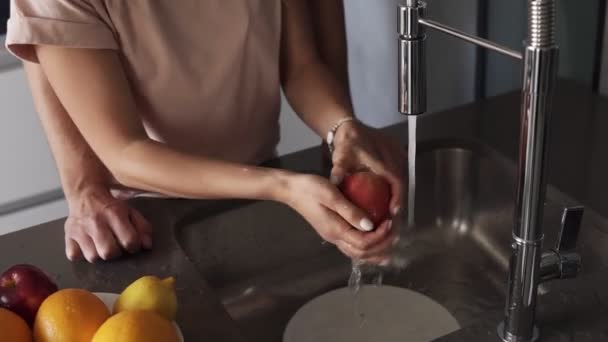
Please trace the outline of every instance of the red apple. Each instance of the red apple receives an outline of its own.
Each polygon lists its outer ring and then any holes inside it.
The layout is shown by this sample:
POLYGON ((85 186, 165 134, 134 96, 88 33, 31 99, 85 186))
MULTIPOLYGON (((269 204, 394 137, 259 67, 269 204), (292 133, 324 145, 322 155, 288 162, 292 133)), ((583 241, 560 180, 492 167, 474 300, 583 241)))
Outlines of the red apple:
POLYGON ((12 311, 19 315, 31 326, 33 323, 38 309, 43 301, 51 294, 58 290, 57 286, 43 271, 36 267, 31 265, 22 264, 13 266, 0 275, 0 306, 12 311))
POLYGON ((367 213, 372 221, 376 226, 380 224, 389 217, 390 209, 391 190, 390 185, 384 178, 370 171, 362 171, 346 176, 341 186, 341 190, 346 197, 349 200, 367 213))

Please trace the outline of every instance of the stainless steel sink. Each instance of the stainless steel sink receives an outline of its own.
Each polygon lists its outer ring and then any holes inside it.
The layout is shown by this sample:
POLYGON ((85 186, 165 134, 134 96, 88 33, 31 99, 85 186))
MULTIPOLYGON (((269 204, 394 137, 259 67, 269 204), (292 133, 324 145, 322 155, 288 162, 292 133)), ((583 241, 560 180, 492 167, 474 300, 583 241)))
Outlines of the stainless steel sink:
MULTIPOLYGON (((501 311, 504 307, 513 214, 515 168, 513 163, 476 142, 428 142, 420 146, 417 168, 416 228, 408 230, 400 223, 402 238, 396 252, 396 259, 407 266, 402 269, 389 269, 384 271, 384 283, 408 288, 421 292, 445 306, 463 326, 471 325, 487 314, 501 311)), ((324 243, 307 223, 288 207, 276 203, 226 201, 190 213, 179 222, 176 229, 181 246, 209 283, 217 290, 226 309, 252 341, 281 341, 284 328, 295 311, 309 300, 332 289, 346 286, 350 270, 350 260, 343 256, 332 246, 324 243)), ((585 265, 584 273, 592 272, 606 265, 607 258, 600 255, 603 250, 592 246, 608 246, 608 235, 595 233, 583 227, 580 249, 585 265)), ((570 200, 551 188, 545 212, 546 245, 553 245, 558 230, 561 210, 570 200)), ((550 288, 542 286, 541 294, 550 288)))

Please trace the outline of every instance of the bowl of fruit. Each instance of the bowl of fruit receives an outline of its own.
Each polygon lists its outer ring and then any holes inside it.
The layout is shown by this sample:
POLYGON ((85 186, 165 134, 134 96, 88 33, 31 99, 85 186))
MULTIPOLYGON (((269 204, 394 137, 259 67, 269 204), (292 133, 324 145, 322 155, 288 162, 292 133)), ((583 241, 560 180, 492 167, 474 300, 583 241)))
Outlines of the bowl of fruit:
POLYGON ((83 289, 60 289, 46 273, 32 265, 15 265, 0 275, 0 341, 23 342, 61 342, 65 341, 90 342, 184 342, 183 336, 175 320, 177 309, 177 299, 174 288, 175 278, 160 279, 154 276, 147 276, 137 279, 120 294, 103 292, 93 293, 83 289))

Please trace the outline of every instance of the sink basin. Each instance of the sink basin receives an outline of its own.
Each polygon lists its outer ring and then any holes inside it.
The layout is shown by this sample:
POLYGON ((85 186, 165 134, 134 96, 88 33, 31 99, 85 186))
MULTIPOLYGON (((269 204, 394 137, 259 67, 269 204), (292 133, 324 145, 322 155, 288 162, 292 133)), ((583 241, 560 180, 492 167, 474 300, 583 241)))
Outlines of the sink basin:
MULTIPOLYGON (((402 238, 394 256, 404 267, 384 270, 384 283, 411 289, 431 298, 447 308, 463 327, 473 324, 489 312, 500 312, 504 307, 515 192, 515 168, 513 163, 481 144, 470 142, 441 141, 420 144, 417 167, 416 226, 412 229, 406 229, 404 216, 395 223, 401 230, 402 238)), ((313 298, 334 289, 346 286, 350 271, 351 261, 340 254, 334 246, 325 243, 299 215, 284 205, 270 202, 227 201, 214 203, 214 207, 192 211, 177 223, 178 240, 185 252, 218 294, 230 315, 253 341, 280 341, 287 322, 300 307, 313 298)), ((545 211, 545 246, 551 246, 556 238, 562 208, 569 200, 562 196, 552 200, 550 194, 545 211)), ((590 272, 605 264, 606 258, 597 255, 599 248, 581 248, 584 261, 593 260, 583 272, 590 272)), ((583 230, 580 243, 583 247, 586 242, 599 246, 598 237, 583 230)), ((603 246, 608 243, 605 232, 601 235, 603 246)), ((540 292, 549 291, 544 286, 540 292)))

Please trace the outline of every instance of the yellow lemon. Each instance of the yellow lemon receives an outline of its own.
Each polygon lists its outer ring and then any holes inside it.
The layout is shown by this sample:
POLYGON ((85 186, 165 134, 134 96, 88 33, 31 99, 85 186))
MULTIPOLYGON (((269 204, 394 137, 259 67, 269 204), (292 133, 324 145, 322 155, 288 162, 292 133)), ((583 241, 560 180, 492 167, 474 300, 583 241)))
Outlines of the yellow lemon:
POLYGON ((125 289, 114 304, 113 312, 118 313, 128 310, 143 310, 155 312, 167 319, 171 321, 175 320, 177 309, 177 298, 174 287, 175 279, 171 277, 162 280, 154 276, 144 276, 134 282, 125 289))
POLYGON ((151 311, 133 310, 135 311, 123 311, 113 316, 102 325, 94 336, 91 342, 179 342, 179 338, 176 329, 169 321, 157 314, 151 311))
POLYGON ((28 326, 24 320, 19 316, 11 311, 6 309, 0 308, 0 341, 23 342, 32 342, 32 335, 30 330, 28 326))
POLYGON ((106 306, 98 297, 87 291, 79 289, 65 289, 54 293, 43 301, 36 316, 34 327, 34 337, 36 342, 90 342, 97 329, 109 318, 110 313, 106 306))

